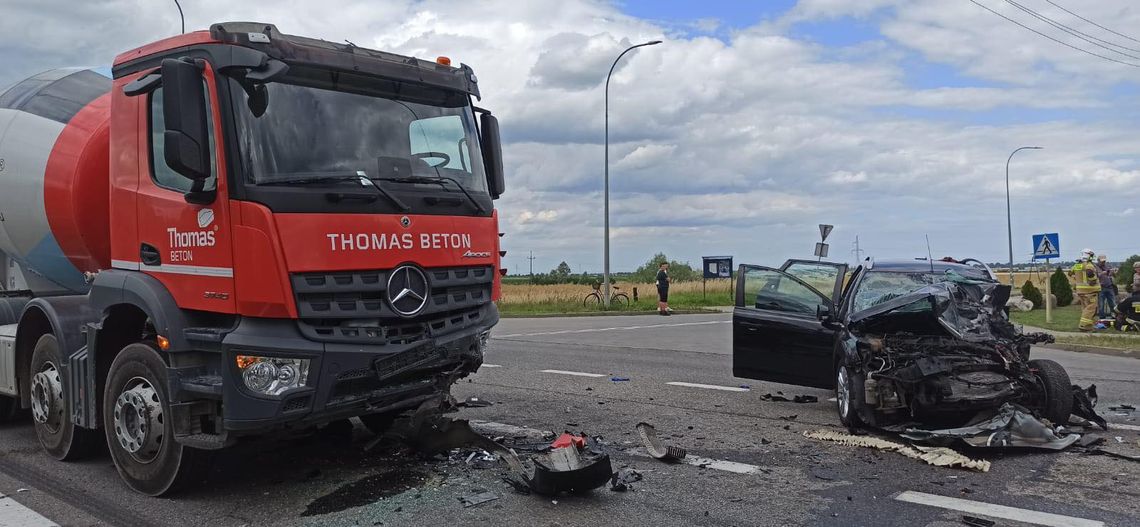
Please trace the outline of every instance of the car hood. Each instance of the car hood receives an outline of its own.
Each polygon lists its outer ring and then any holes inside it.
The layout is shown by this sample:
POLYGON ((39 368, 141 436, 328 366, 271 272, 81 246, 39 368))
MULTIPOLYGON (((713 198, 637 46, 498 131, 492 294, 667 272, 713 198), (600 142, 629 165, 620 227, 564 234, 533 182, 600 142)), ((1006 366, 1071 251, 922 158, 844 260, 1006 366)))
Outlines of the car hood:
POLYGON ((964 340, 978 342, 994 339, 992 320, 997 317, 1004 321, 1005 315, 1003 309, 1010 296, 1011 287, 993 282, 943 282, 926 286, 904 295, 880 303, 851 315, 849 320, 852 325, 862 325, 878 322, 893 317, 912 317, 916 314, 931 317, 952 336, 964 340))

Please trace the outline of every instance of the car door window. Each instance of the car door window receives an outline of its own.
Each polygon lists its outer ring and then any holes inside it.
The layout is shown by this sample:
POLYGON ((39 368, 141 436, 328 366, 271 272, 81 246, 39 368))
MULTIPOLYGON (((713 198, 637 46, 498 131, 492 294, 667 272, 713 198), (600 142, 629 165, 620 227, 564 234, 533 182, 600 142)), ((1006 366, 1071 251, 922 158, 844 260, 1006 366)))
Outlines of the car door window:
POLYGON ((815 316, 819 308, 827 304, 828 300, 821 294, 802 282, 789 275, 773 269, 761 268, 746 268, 742 275, 744 298, 746 305, 762 310, 815 316))
POLYGON ((782 270, 806 283, 821 293, 830 300, 835 301, 833 297, 840 287, 841 273, 846 273, 846 265, 823 262, 789 261, 785 265, 782 270))

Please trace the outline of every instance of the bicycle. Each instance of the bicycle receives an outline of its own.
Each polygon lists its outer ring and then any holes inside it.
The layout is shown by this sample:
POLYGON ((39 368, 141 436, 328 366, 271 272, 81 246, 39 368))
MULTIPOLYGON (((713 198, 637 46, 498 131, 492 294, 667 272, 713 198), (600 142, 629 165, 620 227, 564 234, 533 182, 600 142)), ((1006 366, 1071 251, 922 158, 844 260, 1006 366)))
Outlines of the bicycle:
MULTIPOLYGON (((602 298, 600 294, 601 284, 593 284, 594 291, 586 295, 583 301, 583 307, 598 306, 602 304, 602 298)), ((619 291, 619 286, 613 285, 614 293, 610 296, 611 305, 622 307, 630 305, 630 297, 626 294, 619 291)))

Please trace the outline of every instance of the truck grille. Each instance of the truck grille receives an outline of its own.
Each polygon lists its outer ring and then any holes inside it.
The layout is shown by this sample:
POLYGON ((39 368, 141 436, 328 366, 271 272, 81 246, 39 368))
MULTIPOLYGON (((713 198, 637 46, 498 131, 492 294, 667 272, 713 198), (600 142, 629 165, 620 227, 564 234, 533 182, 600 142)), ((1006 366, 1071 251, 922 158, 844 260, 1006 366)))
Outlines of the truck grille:
POLYGON ((434 335, 445 334, 477 324, 482 316, 482 307, 491 301, 494 273, 493 266, 424 269, 429 284, 430 294, 424 309, 412 319, 398 316, 386 299, 387 271, 304 273, 292 274, 291 279, 300 317, 299 326, 304 336, 317 341, 382 345, 414 343, 434 335))

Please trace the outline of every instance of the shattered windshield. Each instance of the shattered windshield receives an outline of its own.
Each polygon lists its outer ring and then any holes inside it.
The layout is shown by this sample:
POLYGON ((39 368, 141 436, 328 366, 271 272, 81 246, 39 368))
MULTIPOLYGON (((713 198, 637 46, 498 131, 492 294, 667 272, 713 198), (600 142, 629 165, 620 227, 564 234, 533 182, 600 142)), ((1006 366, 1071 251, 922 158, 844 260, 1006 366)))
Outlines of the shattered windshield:
MULTIPOLYGON (((882 303, 908 294, 929 285, 946 282, 963 283, 977 283, 987 281, 980 276, 968 276, 952 270, 941 272, 925 272, 913 273, 872 270, 868 272, 861 282, 853 300, 853 311, 858 312, 873 307, 882 303)), ((929 310, 931 306, 928 302, 917 302, 895 311, 918 311, 929 310)))
POLYGON ((364 176, 374 180, 418 178, 450 178, 470 191, 486 192, 486 181, 473 112, 467 94, 336 72, 294 68, 288 78, 264 85, 264 111, 259 115, 254 109, 259 101, 249 102, 250 94, 238 86, 235 112, 241 131, 239 136, 246 181, 255 184, 297 184, 343 179, 346 174, 364 176))

